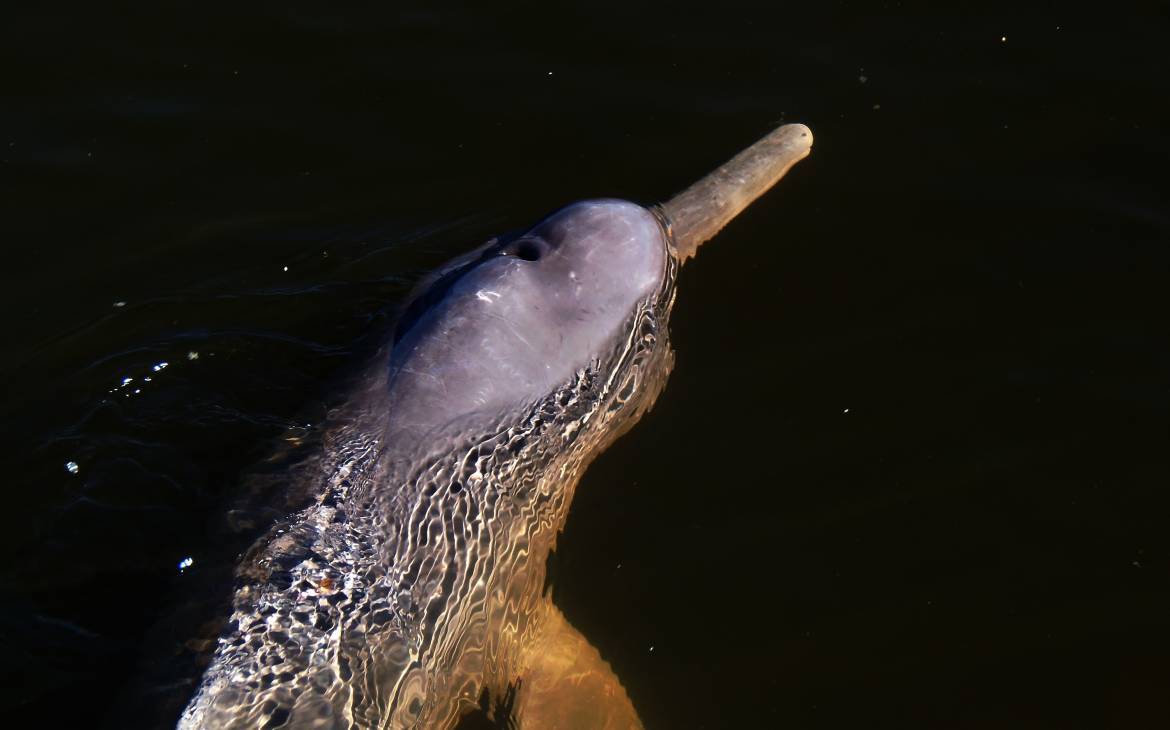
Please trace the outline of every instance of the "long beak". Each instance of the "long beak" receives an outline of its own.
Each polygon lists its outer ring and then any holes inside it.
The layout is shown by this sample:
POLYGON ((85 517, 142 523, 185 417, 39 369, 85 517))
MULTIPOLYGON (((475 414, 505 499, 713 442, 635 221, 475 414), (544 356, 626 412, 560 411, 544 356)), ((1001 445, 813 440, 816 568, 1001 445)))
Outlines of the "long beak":
POLYGON ((812 132, 804 124, 787 124, 778 128, 740 153, 728 162, 659 207, 667 222, 681 263, 695 255, 699 246, 714 236, 731 220, 784 176, 792 166, 810 153, 813 140, 812 132))

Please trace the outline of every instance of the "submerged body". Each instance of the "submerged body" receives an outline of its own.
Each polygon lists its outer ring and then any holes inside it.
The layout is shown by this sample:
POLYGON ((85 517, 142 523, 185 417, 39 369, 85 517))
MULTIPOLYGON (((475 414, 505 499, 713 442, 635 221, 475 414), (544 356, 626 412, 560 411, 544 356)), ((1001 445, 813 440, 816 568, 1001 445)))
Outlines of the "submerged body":
MULTIPOLYGON (((545 595, 545 566, 584 467, 653 404, 673 361, 666 332, 681 248, 669 218, 624 201, 603 200, 569 205, 517 237, 491 242, 437 272, 343 410, 345 423, 332 433, 312 504, 273 527, 243 561, 231 619, 197 693, 180 720, 180 727, 452 727, 462 714, 519 686, 512 710, 523 725, 637 727, 638 719, 620 685, 595 650, 567 625, 545 595)), ((682 250, 693 253, 694 237, 684 230, 682 250)), ((687 216, 694 217, 695 199, 688 199, 687 216)))

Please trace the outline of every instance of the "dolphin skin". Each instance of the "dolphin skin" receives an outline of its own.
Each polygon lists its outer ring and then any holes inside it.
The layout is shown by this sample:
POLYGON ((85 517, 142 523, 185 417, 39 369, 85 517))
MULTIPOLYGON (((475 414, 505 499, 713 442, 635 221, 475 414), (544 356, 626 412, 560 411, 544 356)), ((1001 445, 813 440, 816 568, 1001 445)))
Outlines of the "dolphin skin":
POLYGON ((590 200, 564 207, 522 233, 491 241, 442 267, 424 282, 356 389, 332 416, 309 505, 277 522, 242 559, 230 619, 196 693, 179 720, 180 728, 451 728, 468 712, 509 702, 498 721, 534 728, 641 727, 626 691, 596 650, 567 623, 544 592, 546 560, 567 517, 576 485, 589 462, 652 407, 674 361, 667 330, 678 268, 706 241, 810 152, 813 135, 801 124, 782 126, 664 205, 649 209, 620 200, 590 200))

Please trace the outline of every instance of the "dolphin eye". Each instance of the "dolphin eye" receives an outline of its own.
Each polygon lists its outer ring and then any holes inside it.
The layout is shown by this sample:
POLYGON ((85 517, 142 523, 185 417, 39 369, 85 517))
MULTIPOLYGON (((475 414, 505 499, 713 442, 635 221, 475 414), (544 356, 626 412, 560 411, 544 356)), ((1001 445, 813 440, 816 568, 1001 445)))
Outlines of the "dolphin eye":
POLYGON ((542 258, 547 251, 549 247, 547 243, 541 239, 537 238, 521 238, 506 245, 501 251, 502 255, 514 256, 523 260, 530 261, 536 261, 542 258))

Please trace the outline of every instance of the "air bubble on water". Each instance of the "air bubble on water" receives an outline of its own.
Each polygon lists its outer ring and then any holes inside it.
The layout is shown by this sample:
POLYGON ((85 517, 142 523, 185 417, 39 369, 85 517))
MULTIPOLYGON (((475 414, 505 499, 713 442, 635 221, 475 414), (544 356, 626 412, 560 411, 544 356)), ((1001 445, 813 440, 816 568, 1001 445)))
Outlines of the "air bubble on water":
POLYGON ((193 557, 187 556, 178 562, 178 570, 183 571, 192 566, 194 562, 193 557))
POLYGON ((121 386, 124 387, 130 383, 132 382, 133 378, 129 377, 124 377, 121 383, 121 386))
POLYGON ((66 470, 71 474, 75 474, 75 475, 79 473, 79 466, 76 462, 72 461, 68 461, 65 465, 66 470))
POLYGON ((187 354, 187 359, 193 361, 198 360, 200 356, 197 351, 189 351, 187 354))
POLYGON ((153 371, 158 372, 166 368, 170 363, 163 361, 154 365, 152 368, 153 371))
POLYGON ((126 306, 126 302, 124 301, 117 301, 113 303, 113 307, 117 308, 121 308, 126 306))

